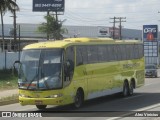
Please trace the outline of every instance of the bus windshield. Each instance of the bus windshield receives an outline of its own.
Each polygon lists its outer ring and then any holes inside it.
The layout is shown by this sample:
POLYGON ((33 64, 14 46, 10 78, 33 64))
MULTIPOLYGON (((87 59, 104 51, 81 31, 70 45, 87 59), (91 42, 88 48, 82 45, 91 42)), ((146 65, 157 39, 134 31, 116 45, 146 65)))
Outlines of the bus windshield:
POLYGON ((18 82, 19 88, 24 89, 40 90, 57 89, 62 87, 62 72, 61 74, 62 68, 62 49, 44 49, 40 50, 25 50, 22 52, 21 61, 19 69, 19 77, 18 82))

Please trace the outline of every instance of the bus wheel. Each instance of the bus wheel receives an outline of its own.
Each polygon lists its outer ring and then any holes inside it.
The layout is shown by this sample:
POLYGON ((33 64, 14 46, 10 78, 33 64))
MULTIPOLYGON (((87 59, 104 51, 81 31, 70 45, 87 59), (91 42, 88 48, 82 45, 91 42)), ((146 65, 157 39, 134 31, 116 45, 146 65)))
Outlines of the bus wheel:
POLYGON ((128 96, 129 91, 129 87, 127 82, 125 80, 123 87, 123 93, 122 93, 124 97, 128 96))
POLYGON ((74 106, 77 108, 81 107, 83 103, 83 94, 81 90, 78 90, 76 94, 75 99, 74 106))
POLYGON ((37 108, 41 110, 46 108, 48 106, 46 105, 36 105, 37 108))
POLYGON ((134 83, 135 82, 131 81, 129 91, 129 95, 133 95, 134 91, 134 83))

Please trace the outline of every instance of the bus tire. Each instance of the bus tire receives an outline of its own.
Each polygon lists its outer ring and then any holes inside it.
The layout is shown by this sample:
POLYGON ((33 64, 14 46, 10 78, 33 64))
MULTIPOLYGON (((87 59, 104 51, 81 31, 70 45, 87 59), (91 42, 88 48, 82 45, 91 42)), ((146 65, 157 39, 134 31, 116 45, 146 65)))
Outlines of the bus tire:
POLYGON ((84 99, 83 91, 80 89, 78 89, 75 97, 74 106, 76 108, 80 108, 82 106, 84 99))
POLYGON ((44 109, 48 106, 46 105, 36 105, 36 107, 40 110, 44 109))
POLYGON ((131 81, 129 89, 129 94, 130 96, 133 95, 134 91, 134 83, 135 82, 131 81))
POLYGON ((128 96, 129 92, 129 86, 127 81, 124 81, 123 88, 123 93, 122 91, 123 97, 124 97, 128 96))

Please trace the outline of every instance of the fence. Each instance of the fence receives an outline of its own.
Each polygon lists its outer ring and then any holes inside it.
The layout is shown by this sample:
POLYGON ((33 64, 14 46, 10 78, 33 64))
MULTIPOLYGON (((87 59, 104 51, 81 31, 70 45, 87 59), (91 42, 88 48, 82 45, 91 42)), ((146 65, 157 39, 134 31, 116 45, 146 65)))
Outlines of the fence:
POLYGON ((0 55, 0 70, 4 69, 8 69, 12 68, 13 64, 16 60, 19 60, 19 52, 1 52, 0 55))

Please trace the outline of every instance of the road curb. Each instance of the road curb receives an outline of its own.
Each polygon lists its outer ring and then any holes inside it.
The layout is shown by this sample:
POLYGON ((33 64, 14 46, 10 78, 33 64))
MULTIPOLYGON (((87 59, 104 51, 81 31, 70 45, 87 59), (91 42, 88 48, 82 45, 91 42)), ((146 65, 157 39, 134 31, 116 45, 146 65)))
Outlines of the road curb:
POLYGON ((0 106, 11 104, 18 103, 19 99, 18 101, 18 94, 13 94, 12 96, 2 97, 0 99, 0 106))

